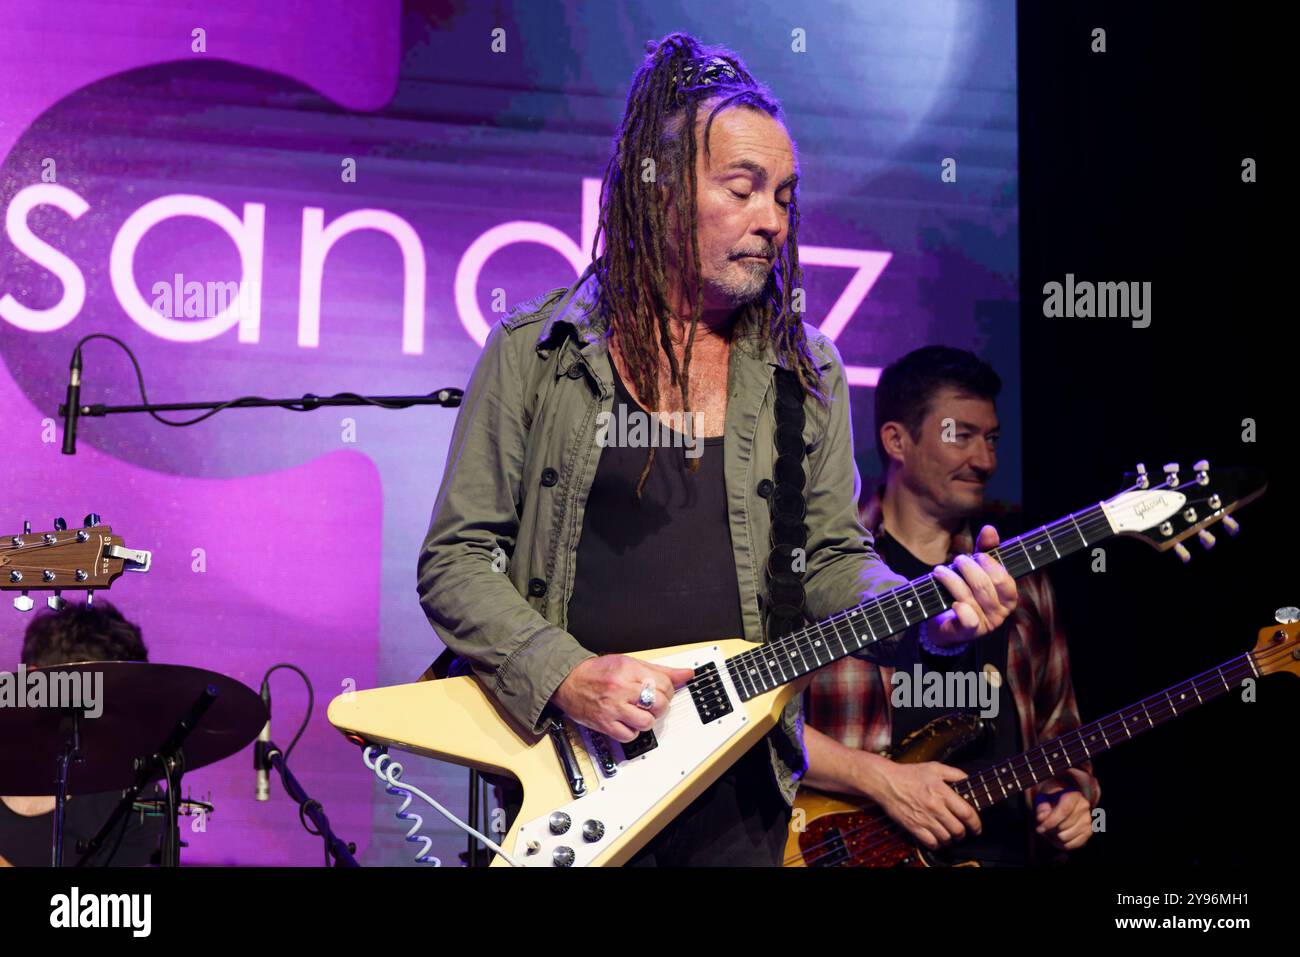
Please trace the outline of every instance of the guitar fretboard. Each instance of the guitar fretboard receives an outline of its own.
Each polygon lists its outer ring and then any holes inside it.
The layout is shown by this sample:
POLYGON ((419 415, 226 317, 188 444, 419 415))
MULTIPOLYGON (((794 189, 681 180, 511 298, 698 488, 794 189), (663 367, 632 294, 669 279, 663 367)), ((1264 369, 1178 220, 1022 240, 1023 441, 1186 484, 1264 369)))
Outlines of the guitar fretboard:
POLYGON ((978 810, 982 810, 1047 779, 1058 776, 1065 770, 1081 764, 1093 756, 1240 686, 1243 679, 1261 675, 1253 653, 1248 653, 1207 672, 1005 761, 986 768, 953 785, 955 791, 978 810))
MULTIPOLYGON (((939 614, 951 607, 952 597, 932 573, 899 586, 850 609, 763 646, 740 653, 727 660, 727 668, 742 699, 749 700, 939 614)), ((1112 528, 1100 504, 1005 542, 988 552, 1016 579, 1112 535, 1112 528)))

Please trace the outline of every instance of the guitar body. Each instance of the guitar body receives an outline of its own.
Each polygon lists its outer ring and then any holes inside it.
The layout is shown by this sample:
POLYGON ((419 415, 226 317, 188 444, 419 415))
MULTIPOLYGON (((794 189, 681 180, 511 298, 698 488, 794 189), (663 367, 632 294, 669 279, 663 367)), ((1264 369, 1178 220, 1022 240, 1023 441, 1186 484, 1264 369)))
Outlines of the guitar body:
MULTIPOLYGON (((803 825, 799 828, 791 827, 784 856, 785 867, 823 866, 862 867, 930 866, 934 863, 878 806, 866 799, 828 793, 809 788, 801 788, 796 796, 794 818, 803 825)), ((935 719, 906 737, 889 756, 898 763, 944 762, 976 740, 984 731, 984 724, 977 715, 955 714, 935 719)))
MULTIPOLYGON (((809 685, 814 671, 951 608, 951 598, 932 575, 926 575, 787 635, 774 648, 736 638, 639 652, 634 657, 672 667, 695 669, 695 676, 677 693, 656 726, 625 746, 558 715, 550 732, 539 735, 512 722, 476 678, 451 678, 343 694, 330 702, 330 722, 358 743, 390 746, 520 781, 523 789, 523 806, 501 843, 510 860, 494 859, 493 866, 602 866, 623 864, 777 724, 786 706, 809 685)), ((1173 465, 1163 486, 1153 487, 1141 467, 1138 484, 1110 499, 1001 544, 988 553, 1017 578, 1115 534, 1139 535, 1160 549, 1173 548, 1263 492, 1262 479, 1232 469, 1211 481, 1208 462, 1193 465, 1194 478, 1182 483, 1173 465), (1143 534, 1158 527, 1158 540, 1143 534)), ((908 736, 895 759, 902 761, 942 760, 980 730, 959 716, 946 716, 908 736)), ((873 828, 892 824, 880 809, 866 803, 837 808, 803 793, 803 806, 828 841, 839 815, 860 813, 873 828)), ((868 848, 852 837, 846 851, 895 863, 927 863, 906 837, 884 834, 868 848)), ((791 849, 806 866, 818 866, 811 858, 816 841, 807 828, 791 849)))
MULTIPOLYGON (((500 845, 520 864, 551 867, 572 853, 568 866, 612 866, 624 863, 777 724, 785 707, 812 680, 810 675, 744 701, 723 666, 726 658, 761 646, 741 638, 634 653, 634 657, 670 667, 717 668, 716 681, 696 681, 703 691, 680 689, 652 731, 654 744, 627 752, 621 744, 565 719, 558 732, 539 735, 508 718, 478 679, 466 676, 342 694, 331 702, 327 717, 337 728, 371 743, 396 747, 462 766, 517 779, 523 787, 523 805, 500 845), (584 792, 575 796, 556 736, 568 742, 573 767, 582 778, 584 792), (552 832, 551 817, 558 813, 568 816, 568 826, 559 834, 552 832), (593 841, 583 835, 586 822, 599 822, 602 834, 593 841), (711 687, 715 697, 702 700, 711 687)), ((507 864, 497 855, 492 866, 507 864)))

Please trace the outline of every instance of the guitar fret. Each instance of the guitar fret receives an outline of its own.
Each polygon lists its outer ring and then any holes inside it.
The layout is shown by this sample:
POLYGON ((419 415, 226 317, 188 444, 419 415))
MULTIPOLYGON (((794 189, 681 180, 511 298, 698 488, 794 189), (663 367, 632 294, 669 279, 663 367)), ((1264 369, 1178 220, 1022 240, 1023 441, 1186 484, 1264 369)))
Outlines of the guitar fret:
POLYGON ((754 695, 752 684, 747 684, 745 670, 741 661, 734 664, 730 660, 726 663, 734 684, 738 685, 741 689, 743 695, 747 697, 753 697, 754 695))
MULTIPOLYGON (((864 611, 860 616, 866 625, 871 641, 873 642, 877 640, 874 630, 871 626, 870 618, 868 613, 864 611)), ((862 643, 866 643, 859 636, 859 648, 862 647, 862 643)))
POLYGON ((1056 546, 1051 533, 1044 525, 1041 530, 1043 531, 1052 547, 1056 557, 1059 560, 1061 556, 1059 551, 1056 546))
POLYGON ((1084 548, 1088 546, 1087 540, 1072 512, 1068 517, 1074 525, 1076 533, 1078 534, 1084 548))
POLYGON ((832 632, 837 639, 841 643, 842 654, 846 655, 850 654, 848 646, 841 631, 840 632, 839 622, 834 622, 832 625, 832 632))
POLYGON ((808 673, 811 669, 807 668, 807 663, 803 649, 803 642, 793 638, 787 638, 789 650, 786 651, 786 657, 796 677, 808 673), (796 662, 795 657, 797 654, 799 658, 800 662, 796 662), (799 670, 800 663, 804 666, 802 671, 799 670))

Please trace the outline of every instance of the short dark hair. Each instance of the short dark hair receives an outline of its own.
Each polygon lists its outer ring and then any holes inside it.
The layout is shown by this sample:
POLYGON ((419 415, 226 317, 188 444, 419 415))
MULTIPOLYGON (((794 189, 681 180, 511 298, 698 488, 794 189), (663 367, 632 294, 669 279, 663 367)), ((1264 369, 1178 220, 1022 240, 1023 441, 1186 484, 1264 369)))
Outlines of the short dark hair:
POLYGON ((31 621, 25 632, 21 657, 22 663, 31 666, 48 666, 83 661, 147 661, 147 650, 139 626, 129 621, 109 602, 101 600, 92 605, 68 603, 61 610, 41 614, 31 621))
POLYGON ((994 401, 1001 388, 1001 379, 989 364, 969 351, 941 345, 933 345, 915 349, 882 370, 875 392, 874 401, 876 447, 883 468, 887 473, 890 460, 880 437, 880 426, 893 420, 902 423, 914 441, 918 439, 921 425, 929 411, 931 401, 940 389, 950 387, 973 396, 994 401))

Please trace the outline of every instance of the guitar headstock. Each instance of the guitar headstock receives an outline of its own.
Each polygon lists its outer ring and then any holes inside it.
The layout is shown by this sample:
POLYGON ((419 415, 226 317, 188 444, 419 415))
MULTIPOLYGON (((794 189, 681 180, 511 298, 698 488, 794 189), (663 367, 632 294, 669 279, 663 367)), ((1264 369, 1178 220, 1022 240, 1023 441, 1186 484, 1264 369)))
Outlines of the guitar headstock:
POLYGON ((108 588, 125 571, 147 572, 151 564, 151 552, 132 549, 93 513, 86 516, 82 529, 68 530, 64 519, 55 519, 52 531, 33 533, 26 522, 22 534, 0 536, 0 590, 22 592, 14 600, 14 606, 20 611, 31 611, 35 604, 27 593, 33 591, 53 591, 46 604, 57 610, 66 604, 60 593, 69 589, 86 590, 90 602, 96 589, 108 588))
POLYGON ((1279 609, 1275 614, 1276 624, 1262 629, 1252 656, 1255 665, 1261 675, 1285 671, 1300 675, 1300 608, 1288 607, 1279 609))
POLYGON ((1267 486, 1262 474, 1251 470, 1232 468, 1211 470, 1208 462, 1202 460, 1193 464, 1190 477, 1181 473, 1176 462, 1164 466, 1165 482, 1153 485, 1142 464, 1137 465, 1137 481, 1133 487, 1100 504, 1114 533, 1139 537, 1161 551, 1173 549, 1185 563, 1191 554, 1182 542, 1195 534, 1207 550, 1216 540, 1207 527, 1220 522, 1227 533, 1234 536, 1240 528, 1231 513, 1261 495, 1267 486))

